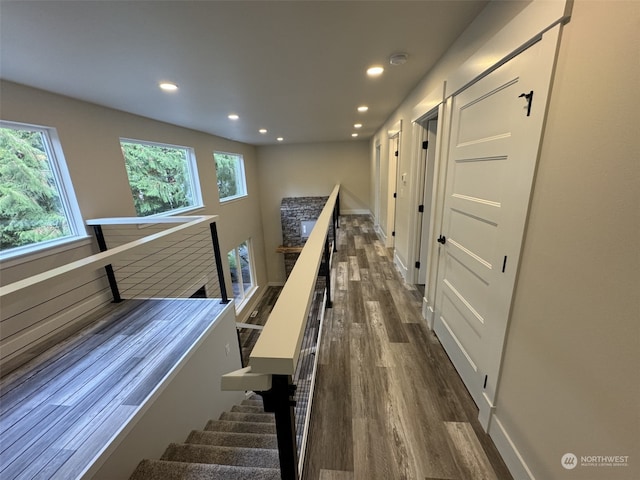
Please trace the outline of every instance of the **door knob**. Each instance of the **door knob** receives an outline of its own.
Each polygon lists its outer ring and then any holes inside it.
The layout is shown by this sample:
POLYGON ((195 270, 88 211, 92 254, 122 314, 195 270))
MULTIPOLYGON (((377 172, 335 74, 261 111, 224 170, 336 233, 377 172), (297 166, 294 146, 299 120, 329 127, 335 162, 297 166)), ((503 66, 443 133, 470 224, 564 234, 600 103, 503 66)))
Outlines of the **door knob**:
POLYGON ((442 235, 440 235, 437 240, 437 242, 443 244, 443 246, 446 242, 446 237, 442 235))

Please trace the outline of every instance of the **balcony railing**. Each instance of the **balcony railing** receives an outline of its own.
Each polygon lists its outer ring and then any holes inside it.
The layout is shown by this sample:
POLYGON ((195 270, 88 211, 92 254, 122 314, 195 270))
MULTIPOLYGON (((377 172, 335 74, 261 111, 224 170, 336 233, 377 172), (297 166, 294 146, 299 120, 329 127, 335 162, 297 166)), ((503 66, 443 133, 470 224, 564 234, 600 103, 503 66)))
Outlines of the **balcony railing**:
POLYGON ((333 248, 335 252, 336 240, 335 230, 338 226, 340 185, 335 185, 285 284, 262 332, 250 356, 249 366, 222 377, 222 390, 251 390, 260 393, 263 397, 266 411, 275 413, 281 473, 282 480, 298 480, 300 473, 299 457, 296 445, 296 434, 294 404, 293 398, 296 387, 293 382, 301 351, 301 347, 318 275, 325 275, 326 281, 327 307, 331 307, 330 258, 332 250, 329 239, 330 228, 333 230, 333 248))

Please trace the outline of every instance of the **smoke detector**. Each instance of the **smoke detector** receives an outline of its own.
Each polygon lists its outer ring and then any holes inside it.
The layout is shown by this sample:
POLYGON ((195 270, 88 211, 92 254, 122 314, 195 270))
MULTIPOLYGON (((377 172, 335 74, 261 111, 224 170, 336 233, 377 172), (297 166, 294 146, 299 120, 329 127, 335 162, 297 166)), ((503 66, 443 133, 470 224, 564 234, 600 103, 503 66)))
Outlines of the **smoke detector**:
POLYGON ((401 65, 407 62, 408 58, 408 54, 404 53, 393 53, 389 58, 389 63, 392 65, 401 65))

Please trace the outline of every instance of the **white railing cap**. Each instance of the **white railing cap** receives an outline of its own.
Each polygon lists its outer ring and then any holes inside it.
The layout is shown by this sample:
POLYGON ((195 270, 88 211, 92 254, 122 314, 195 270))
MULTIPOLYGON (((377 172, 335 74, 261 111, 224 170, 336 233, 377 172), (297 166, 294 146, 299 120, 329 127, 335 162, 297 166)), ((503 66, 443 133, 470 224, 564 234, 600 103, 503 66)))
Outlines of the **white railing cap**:
POLYGON ((325 244, 325 240, 333 217, 333 211, 340 188, 339 183, 334 188, 325 205, 273 308, 266 324, 250 356, 250 364, 254 373, 293 375, 296 368, 308 315, 325 244))

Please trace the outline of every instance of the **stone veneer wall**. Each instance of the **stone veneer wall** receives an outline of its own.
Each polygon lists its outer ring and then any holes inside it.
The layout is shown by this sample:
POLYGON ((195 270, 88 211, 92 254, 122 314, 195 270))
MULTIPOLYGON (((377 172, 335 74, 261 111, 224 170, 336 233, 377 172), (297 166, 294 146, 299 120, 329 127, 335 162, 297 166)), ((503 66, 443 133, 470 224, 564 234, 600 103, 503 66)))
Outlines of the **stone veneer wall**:
MULTIPOLYGON (((281 208, 281 218, 283 242, 283 246, 288 247, 304 246, 306 239, 301 237, 301 221, 316 221, 328 199, 328 195, 323 197, 287 197, 282 199, 281 208)), ((288 277, 297 259, 299 254, 295 253, 285 253, 284 257, 286 277, 288 277)), ((332 234, 330 229, 329 234, 331 239, 332 234)))

